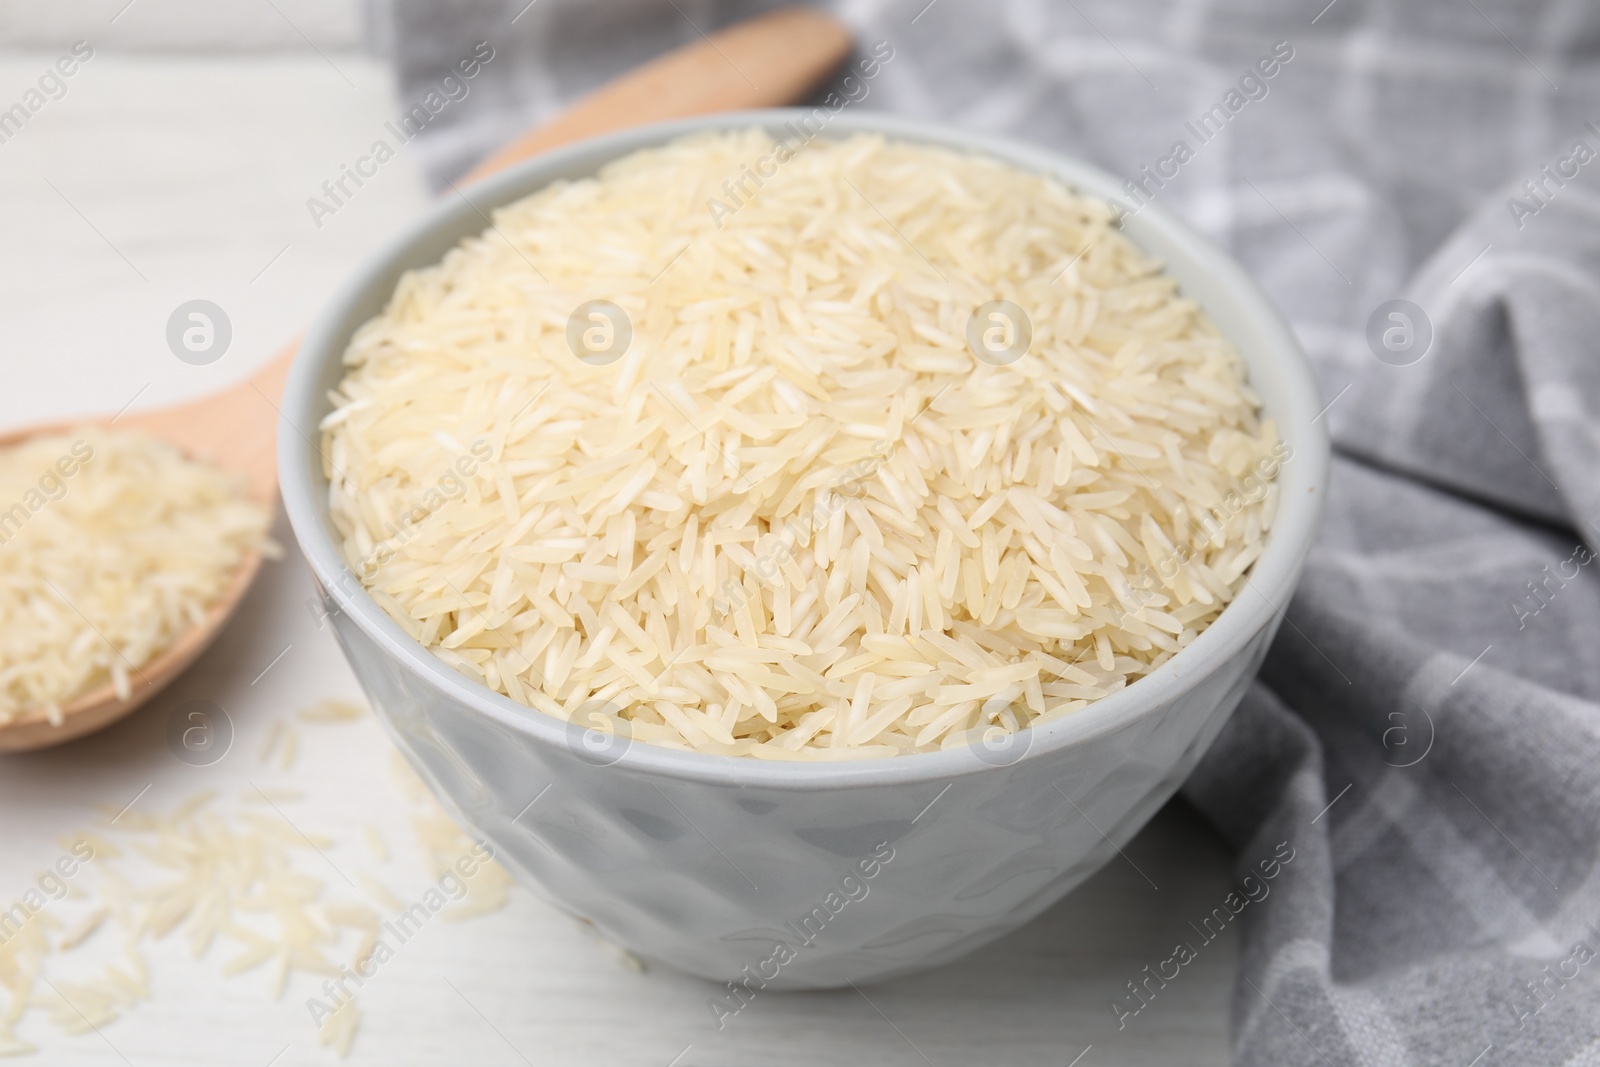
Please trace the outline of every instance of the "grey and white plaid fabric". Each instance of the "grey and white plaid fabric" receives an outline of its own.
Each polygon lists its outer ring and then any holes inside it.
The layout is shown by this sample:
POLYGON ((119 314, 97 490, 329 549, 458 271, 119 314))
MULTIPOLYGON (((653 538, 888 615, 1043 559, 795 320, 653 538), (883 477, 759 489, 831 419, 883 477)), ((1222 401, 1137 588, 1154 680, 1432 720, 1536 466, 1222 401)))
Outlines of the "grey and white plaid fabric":
MULTIPOLYGON (((1338 449, 1325 532, 1264 674, 1185 790, 1239 850, 1240 876, 1288 840, 1297 851, 1262 904, 1247 909, 1234 1022, 1239 1064, 1600 1065, 1600 585, 1589 547, 1600 545, 1600 9, 1587 0, 1296 0, 932 0, 862 0, 837 6, 863 42, 888 40, 896 51, 859 106, 924 115, 1055 146, 1129 177, 1175 170, 1155 195, 1233 252, 1284 308, 1317 364, 1338 449), (1265 79, 1255 64, 1276 48, 1293 54, 1265 79)), ((417 142, 436 181, 454 175, 505 138, 629 66, 767 4, 683 1, 397 0, 381 23, 399 65, 403 94, 420 96, 480 39, 496 47, 467 104, 444 112, 417 142)))

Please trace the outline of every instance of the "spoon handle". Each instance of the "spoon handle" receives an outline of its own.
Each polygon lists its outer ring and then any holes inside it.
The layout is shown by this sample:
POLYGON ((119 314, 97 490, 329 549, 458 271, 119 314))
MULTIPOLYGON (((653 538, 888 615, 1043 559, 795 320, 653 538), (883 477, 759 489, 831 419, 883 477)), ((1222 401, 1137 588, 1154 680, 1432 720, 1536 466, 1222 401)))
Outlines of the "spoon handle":
POLYGON ((800 101, 848 56, 852 43, 848 30, 829 15, 808 7, 792 6, 741 22, 658 58, 614 80, 580 100, 557 117, 523 135, 483 161, 466 176, 475 181, 532 155, 581 139, 632 126, 714 112, 783 105, 800 101))

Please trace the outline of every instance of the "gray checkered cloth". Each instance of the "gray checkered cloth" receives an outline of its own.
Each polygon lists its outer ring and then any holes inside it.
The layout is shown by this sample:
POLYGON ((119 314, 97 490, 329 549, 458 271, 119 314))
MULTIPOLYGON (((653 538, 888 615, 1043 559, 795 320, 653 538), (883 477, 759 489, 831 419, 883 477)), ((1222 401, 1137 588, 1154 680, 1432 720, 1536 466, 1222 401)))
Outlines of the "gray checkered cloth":
MULTIPOLYGON (((1600 539, 1600 192, 1600 39, 1600 8, 1583 0, 1322 1, 1152 0, 861 0, 839 8, 863 41, 889 40, 897 51, 859 106, 923 115, 1054 146, 1133 178, 1187 144, 1191 155, 1156 195, 1238 257, 1285 310, 1316 363, 1337 447, 1326 527, 1263 675, 1185 790, 1237 849, 1240 878, 1286 840, 1297 851, 1263 902, 1246 909, 1233 1023, 1239 1064, 1600 1065, 1600 635, 1600 586, 1588 547, 1600 539), (1266 78, 1256 64, 1278 46, 1293 53, 1266 78)), ((520 130, 643 59, 764 5, 686 0, 447 0, 397 0, 377 25, 399 68, 403 97, 420 97, 481 39, 497 49, 464 102, 444 109, 416 144, 439 182, 520 130)))

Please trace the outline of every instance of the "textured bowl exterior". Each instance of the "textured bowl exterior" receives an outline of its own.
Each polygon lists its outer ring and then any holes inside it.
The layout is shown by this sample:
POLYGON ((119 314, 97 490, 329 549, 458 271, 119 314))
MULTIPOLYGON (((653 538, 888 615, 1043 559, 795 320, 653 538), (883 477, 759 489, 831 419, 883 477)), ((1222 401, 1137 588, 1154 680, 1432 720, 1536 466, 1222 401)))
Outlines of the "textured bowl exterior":
MULTIPOLYGON (((446 203, 381 255, 338 297, 304 342, 284 398, 280 458, 284 498, 342 648, 394 741, 460 821, 491 844, 500 860, 536 893, 647 959, 740 988, 713 991, 712 1013, 735 1013, 749 990, 824 987, 883 979, 952 960, 1028 921, 1114 856, 1181 784, 1236 707, 1271 642, 1312 540, 1325 488, 1328 443, 1317 423, 1318 396, 1303 354, 1281 319, 1232 260, 1151 206, 1124 223, 1132 239, 1157 255, 1243 352, 1255 387, 1293 452, 1280 473, 1281 501, 1273 533, 1243 592, 1190 646, 1153 674, 1065 719, 981 747, 841 764, 799 764, 683 753, 580 728, 519 705, 459 675, 414 642, 366 595, 339 554, 314 436, 352 330, 382 308, 403 270, 435 262, 463 236, 484 228, 480 214, 562 178, 585 176, 611 158, 697 130, 789 122, 794 112, 754 112, 684 121, 615 134, 537 158, 446 203)), ((827 136, 865 131, 983 152, 1059 176, 1088 193, 1119 195, 1117 180, 1080 164, 1018 144, 877 115, 844 115, 834 117, 827 136)))
POLYGON ((332 617, 341 645, 394 739, 461 823, 492 844, 500 861, 554 905, 587 920, 643 957, 720 982, 756 972, 776 989, 831 986, 882 979, 953 959, 1033 918, 1115 855, 1182 783, 1226 721, 1254 675, 1276 626, 1264 628, 1239 652, 1184 691, 1123 726, 1036 759, 991 766, 973 754, 966 772, 927 781, 803 791, 715 781, 691 782, 632 769, 616 749, 588 751, 581 735, 555 747, 441 697, 427 682, 402 668, 348 616, 332 617), (794 949, 794 959, 773 966, 780 940, 794 949))

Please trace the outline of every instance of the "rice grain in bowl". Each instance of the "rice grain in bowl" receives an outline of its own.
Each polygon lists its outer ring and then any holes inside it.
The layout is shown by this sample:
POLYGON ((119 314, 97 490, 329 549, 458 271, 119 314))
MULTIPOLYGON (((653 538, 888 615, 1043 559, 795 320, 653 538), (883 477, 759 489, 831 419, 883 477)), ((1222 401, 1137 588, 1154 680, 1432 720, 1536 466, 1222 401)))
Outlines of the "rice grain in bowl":
MULTIPOLYGON (((1322 404, 1303 355, 1281 318, 1237 265, 1155 205, 1122 221, 1122 233, 1141 250, 1201 308, 1247 367, 1249 388, 1261 399, 1259 415, 1252 401, 1237 415, 1240 431, 1270 454, 1274 435, 1283 447, 1276 478, 1243 467, 1237 482, 1239 496, 1223 496, 1219 524, 1263 502, 1249 499, 1270 492, 1271 530, 1259 536, 1259 555, 1236 584, 1232 602, 1159 666, 1077 709, 1049 719, 1034 714, 1029 728, 1009 732, 1004 717, 1030 711, 1025 691, 991 708, 1000 714, 979 744, 957 743, 949 730, 891 758, 840 758, 824 726, 791 755, 766 760, 673 746, 671 736, 630 738, 633 722, 604 703, 577 706, 573 723, 533 709, 446 663, 413 633, 421 617, 383 608, 382 571, 431 537, 427 526, 487 500, 486 475, 518 442, 479 439, 471 421, 483 411, 503 414, 508 427, 529 414, 519 410, 540 388, 574 405, 579 399, 629 396, 644 381, 657 381, 637 415, 609 416, 585 438, 597 449, 644 441, 644 424, 653 416, 678 437, 664 459, 696 448, 763 486, 769 477, 751 443, 727 461, 661 400, 682 378, 665 372, 682 349, 667 345, 673 333, 649 316, 655 286, 690 285, 708 253, 663 243, 641 270, 603 228, 589 242, 591 262, 608 264, 619 283, 610 291, 587 287, 566 293, 567 304, 543 304, 541 293, 571 283, 551 264, 528 253, 544 282, 506 244, 523 238, 506 215, 485 235, 485 216, 551 187, 569 181, 562 194, 639 149, 661 149, 687 136, 761 129, 775 136, 810 113, 783 111, 709 117, 617 133, 545 155, 450 198, 378 256, 334 300, 304 341, 281 407, 287 424, 305 430, 280 434, 280 474, 292 526, 323 594, 319 617, 331 627, 395 742, 458 818, 494 846, 498 858, 544 898, 592 923, 642 957, 749 989, 841 985, 917 970, 960 955, 1032 918, 1109 859, 1177 788, 1219 731, 1252 678, 1287 605, 1313 536, 1326 478, 1327 443, 1316 417, 1322 404), (361 417, 363 400, 346 391, 349 349, 369 344, 399 288, 414 300, 429 294, 430 271, 448 258, 498 243, 524 283, 517 298, 547 317, 538 321, 540 344, 491 344, 492 365, 510 381, 508 367, 548 359, 551 370, 505 410, 496 390, 476 392, 463 384, 475 375, 467 350, 483 351, 480 332, 455 328, 446 345, 462 369, 407 394, 455 439, 436 445, 437 465, 423 469, 416 436, 395 435, 391 451, 367 457, 321 448, 315 428, 345 402, 347 412, 328 427, 361 417), (383 559, 374 559, 370 594, 360 572, 367 552, 345 518, 336 519, 329 492, 357 463, 393 464, 417 493, 390 492, 386 499, 417 521, 403 521, 403 513, 363 518, 383 559), (632 363, 632 350, 609 362, 608 325, 586 317, 578 323, 576 351, 567 345, 567 320, 580 301, 609 300, 626 311, 635 345, 651 346, 649 358, 632 363), (623 391, 584 391, 597 382, 623 391), (450 393, 455 403, 440 405, 434 395, 450 393)), ((950 305, 929 300, 940 341, 921 339, 966 371, 928 371, 951 384, 943 397, 911 382, 920 397, 915 406, 895 389, 879 388, 873 406, 850 420, 882 426, 899 404, 902 443, 872 463, 855 458, 883 439, 846 436, 822 448, 810 469, 849 472, 839 487, 847 533, 854 504, 876 501, 879 529, 897 529, 879 499, 866 494, 882 470, 911 492, 910 470, 901 478, 923 425, 957 417, 954 403, 972 404, 1014 376, 1036 373, 1042 353, 1066 335, 1049 314, 1039 314, 1025 283, 962 287, 973 259, 960 240, 948 235, 948 247, 900 201, 913 186, 852 174, 833 206, 846 210, 845 194, 870 201, 870 207, 848 206, 853 232, 835 227, 832 240, 868 241, 874 255, 894 263, 911 285, 936 286, 950 305), (1026 355, 1010 361, 1003 329, 998 344, 984 351, 1003 358, 980 362, 964 343, 966 326, 977 303, 1006 298, 1028 310, 1034 334, 1026 355), (903 427, 922 414, 910 439, 903 427), (929 259, 948 277, 928 273, 929 259)), ((1097 201, 1118 195, 1122 181, 1042 149, 880 114, 837 114, 828 122, 827 137, 844 141, 857 133, 971 156, 972 153, 1057 180, 1097 201)), ((679 194, 683 226, 696 223, 695 244, 755 226, 799 158, 776 167, 752 156, 722 175, 697 201, 679 194), (740 205, 721 187, 725 180, 738 192, 743 163, 765 184, 745 178, 740 205), (734 213, 707 206, 713 196, 734 213)), ((469 596, 493 557, 478 552, 468 564, 469 537, 436 543, 448 580, 469 596)), ((819 360, 839 338, 824 331, 790 331, 791 344, 819 360)), ((1003 593, 994 621, 956 645, 969 655, 990 633, 1005 633, 1003 593)), ((1104 253, 1088 250, 1076 264, 1064 264, 1063 291, 1104 253)), ((1100 425, 1133 464, 1112 470, 1127 479, 1138 464, 1155 461, 1122 448, 1118 429, 1100 425)), ((825 536, 833 514, 814 526, 809 549, 795 533, 795 561, 825 536)), ((648 538, 667 536, 664 523, 647 535, 628 572, 635 573, 652 551, 648 538)), ((757 594, 769 617, 769 589, 740 579, 753 612, 757 594)), ((772 665, 725 672, 748 688, 772 665)), ((869 553, 865 582, 896 564, 869 553)), ((937 470, 923 477, 931 486, 977 468, 937 470)), ((996 543, 996 567, 1020 544, 1021 524, 1004 548, 996 543)), ((995 435, 1023 433, 1020 417, 993 427, 995 435)), ((471 635, 458 643, 487 650, 492 665, 496 646, 471 635)), ((1100 677, 1097 654, 1089 650, 1077 666, 1100 677)), ((886 635, 895 621, 893 597, 880 609, 886 635)), ((627 486, 620 482, 590 506, 597 512, 627 486)), ((886 685, 913 679, 913 672, 874 674, 886 685)), ((708 503, 713 473, 726 478, 711 459, 705 464, 708 503)), ((1006 262, 1034 263, 1042 272, 1061 256, 1006 262)), ((791 598, 791 632, 806 609, 791 598)), ((624 210, 615 227, 644 225, 624 210)), ((806 272, 807 286, 820 289, 832 283, 806 272)), ((918 735, 935 720, 915 723, 895 712, 918 735)), ((452 297, 436 289, 435 307, 449 307, 452 297)), ((483 608, 495 584, 476 586, 483 608)), ((726 429, 712 434, 717 448, 728 448, 726 429)), ((382 492, 361 497, 362 508, 386 498, 382 492)), ((735 507, 751 494, 722 494, 735 507)), ((381 356, 396 371, 403 365, 396 354, 381 356)), ((1048 699, 1063 703, 1086 698, 1062 694, 1048 699)), ((597 656, 594 675, 613 668, 597 656)), ((949 649, 953 671, 968 670, 949 649)), ((1021 211, 1023 205, 1002 202, 999 209, 1021 211)), ((604 632, 596 606, 593 632, 604 632)), ((887 699, 875 680, 872 699, 887 699)), ((499 625, 520 642, 523 631, 499 625)), ((526 561, 528 568, 567 564, 526 561)))
POLYGON ((474 680, 563 720, 622 730, 647 743, 769 759, 860 759, 958 746, 1069 715, 1158 667, 1201 632, 1232 599, 1272 520, 1282 448, 1230 342, 1118 228, 1105 202, 988 157, 867 135, 806 143, 748 129, 698 135, 616 160, 591 179, 557 184, 495 211, 493 227, 400 282, 387 309, 356 332, 323 437, 332 505, 347 560, 380 605, 418 641, 474 680))

